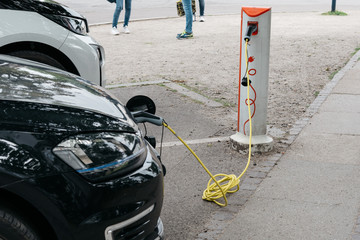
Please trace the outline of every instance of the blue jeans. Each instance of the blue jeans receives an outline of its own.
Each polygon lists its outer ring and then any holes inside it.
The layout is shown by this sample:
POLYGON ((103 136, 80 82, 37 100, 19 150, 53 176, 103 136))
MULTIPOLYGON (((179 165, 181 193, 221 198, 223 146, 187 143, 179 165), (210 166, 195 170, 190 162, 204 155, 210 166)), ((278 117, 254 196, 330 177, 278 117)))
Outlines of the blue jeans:
POLYGON ((192 24, 193 20, 192 19, 192 9, 191 0, 182 0, 183 5, 185 13, 186 19, 186 26, 185 31, 188 33, 192 33, 192 24))
MULTIPOLYGON (((117 24, 119 19, 120 13, 123 9, 123 2, 124 0, 117 0, 116 2, 116 6, 115 11, 113 17, 113 21, 112 25, 113 27, 117 27, 117 24)), ((131 0, 125 0, 125 11, 124 24, 123 26, 128 26, 129 18, 130 20, 131 8, 131 0)))
POLYGON ((205 2, 205 0, 199 0, 200 15, 200 16, 204 16, 205 2))

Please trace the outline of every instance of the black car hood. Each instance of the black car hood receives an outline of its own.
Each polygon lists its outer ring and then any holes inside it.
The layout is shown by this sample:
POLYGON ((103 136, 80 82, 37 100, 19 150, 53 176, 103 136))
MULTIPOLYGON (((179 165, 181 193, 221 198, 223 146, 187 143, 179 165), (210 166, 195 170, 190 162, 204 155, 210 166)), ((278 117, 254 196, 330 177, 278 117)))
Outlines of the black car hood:
POLYGON ((137 131, 137 126, 121 103, 110 95, 107 91, 74 75, 43 65, 6 56, 0 55, 0 115, 1 113, 0 123, 8 125, 16 125, 24 127, 36 128, 42 126, 40 130, 46 126, 46 130, 59 131, 63 131, 67 129, 72 131, 107 130, 114 130, 132 132, 137 131), (51 119, 43 118, 50 115, 51 119))
POLYGON ((0 9, 20 10, 27 11, 37 12, 41 14, 47 14, 67 16, 71 17, 84 18, 82 15, 71 9, 61 4, 51 0, 41 0, 43 1, 35 0, 1 0, 0 3, 0 9))

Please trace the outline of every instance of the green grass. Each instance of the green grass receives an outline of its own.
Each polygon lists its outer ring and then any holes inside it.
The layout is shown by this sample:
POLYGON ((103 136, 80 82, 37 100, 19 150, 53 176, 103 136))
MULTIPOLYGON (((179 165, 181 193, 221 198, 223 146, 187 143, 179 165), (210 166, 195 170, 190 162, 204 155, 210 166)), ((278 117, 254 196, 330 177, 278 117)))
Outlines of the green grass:
POLYGON ((221 104, 226 107, 235 107, 236 105, 235 104, 231 104, 231 103, 222 99, 215 98, 214 101, 215 101, 221 104))
POLYGON ((356 47, 358 48, 355 48, 355 51, 350 55, 353 56, 360 50, 360 47, 356 47))
POLYGON ((326 15, 341 16, 347 16, 348 14, 344 12, 340 11, 333 11, 335 12, 330 11, 329 12, 323 13, 322 14, 322 15, 326 15))
POLYGON ((329 75, 329 79, 332 80, 334 77, 339 71, 340 70, 337 70, 333 72, 329 75))
MULTIPOLYGON (((340 70, 337 70, 333 72, 329 75, 329 78, 331 81, 334 77, 339 71, 340 70)), ((356 47, 358 48, 355 48, 354 52, 350 54, 351 57, 355 55, 360 49, 360 47, 356 47)), ((351 59, 347 60, 341 68, 345 66, 349 61, 351 59)), ((326 69, 326 71, 328 71, 331 69, 326 69)), ((360 61, 360 58, 358 58, 358 61, 360 61)))

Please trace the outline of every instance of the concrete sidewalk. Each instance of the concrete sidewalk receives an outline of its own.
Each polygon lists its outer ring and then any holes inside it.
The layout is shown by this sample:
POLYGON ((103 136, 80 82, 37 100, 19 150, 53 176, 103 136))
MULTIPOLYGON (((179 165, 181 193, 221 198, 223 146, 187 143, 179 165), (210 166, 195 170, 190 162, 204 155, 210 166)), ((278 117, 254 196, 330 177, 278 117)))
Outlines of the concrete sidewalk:
POLYGON ((360 202, 360 66, 359 51, 323 90, 307 111, 313 111, 313 118, 302 120, 303 128, 290 147, 240 211, 231 223, 224 228, 221 235, 218 239, 275 239, 279 240, 300 239, 353 239, 360 240, 360 219, 359 214, 360 202))

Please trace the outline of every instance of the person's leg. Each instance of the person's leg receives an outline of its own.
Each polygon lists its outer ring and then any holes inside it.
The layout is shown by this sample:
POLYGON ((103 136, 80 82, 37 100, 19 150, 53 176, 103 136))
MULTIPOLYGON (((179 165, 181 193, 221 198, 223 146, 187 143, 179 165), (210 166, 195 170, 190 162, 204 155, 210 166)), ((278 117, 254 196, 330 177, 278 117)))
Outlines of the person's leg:
POLYGON ((205 2, 205 0, 199 0, 200 15, 200 16, 204 16, 205 2))
POLYGON ((192 11, 191 0, 182 0, 185 13, 186 19, 186 26, 185 31, 188 33, 192 33, 192 11))
POLYGON ((129 21, 131 13, 131 6, 132 0, 125 0, 125 10, 124 25, 123 24, 124 28, 126 26, 128 26, 129 21))
POLYGON ((120 14, 121 10, 122 12, 123 6, 123 0, 117 0, 116 2, 116 6, 113 17, 113 21, 112 26, 116 28, 117 26, 118 21, 120 14))

